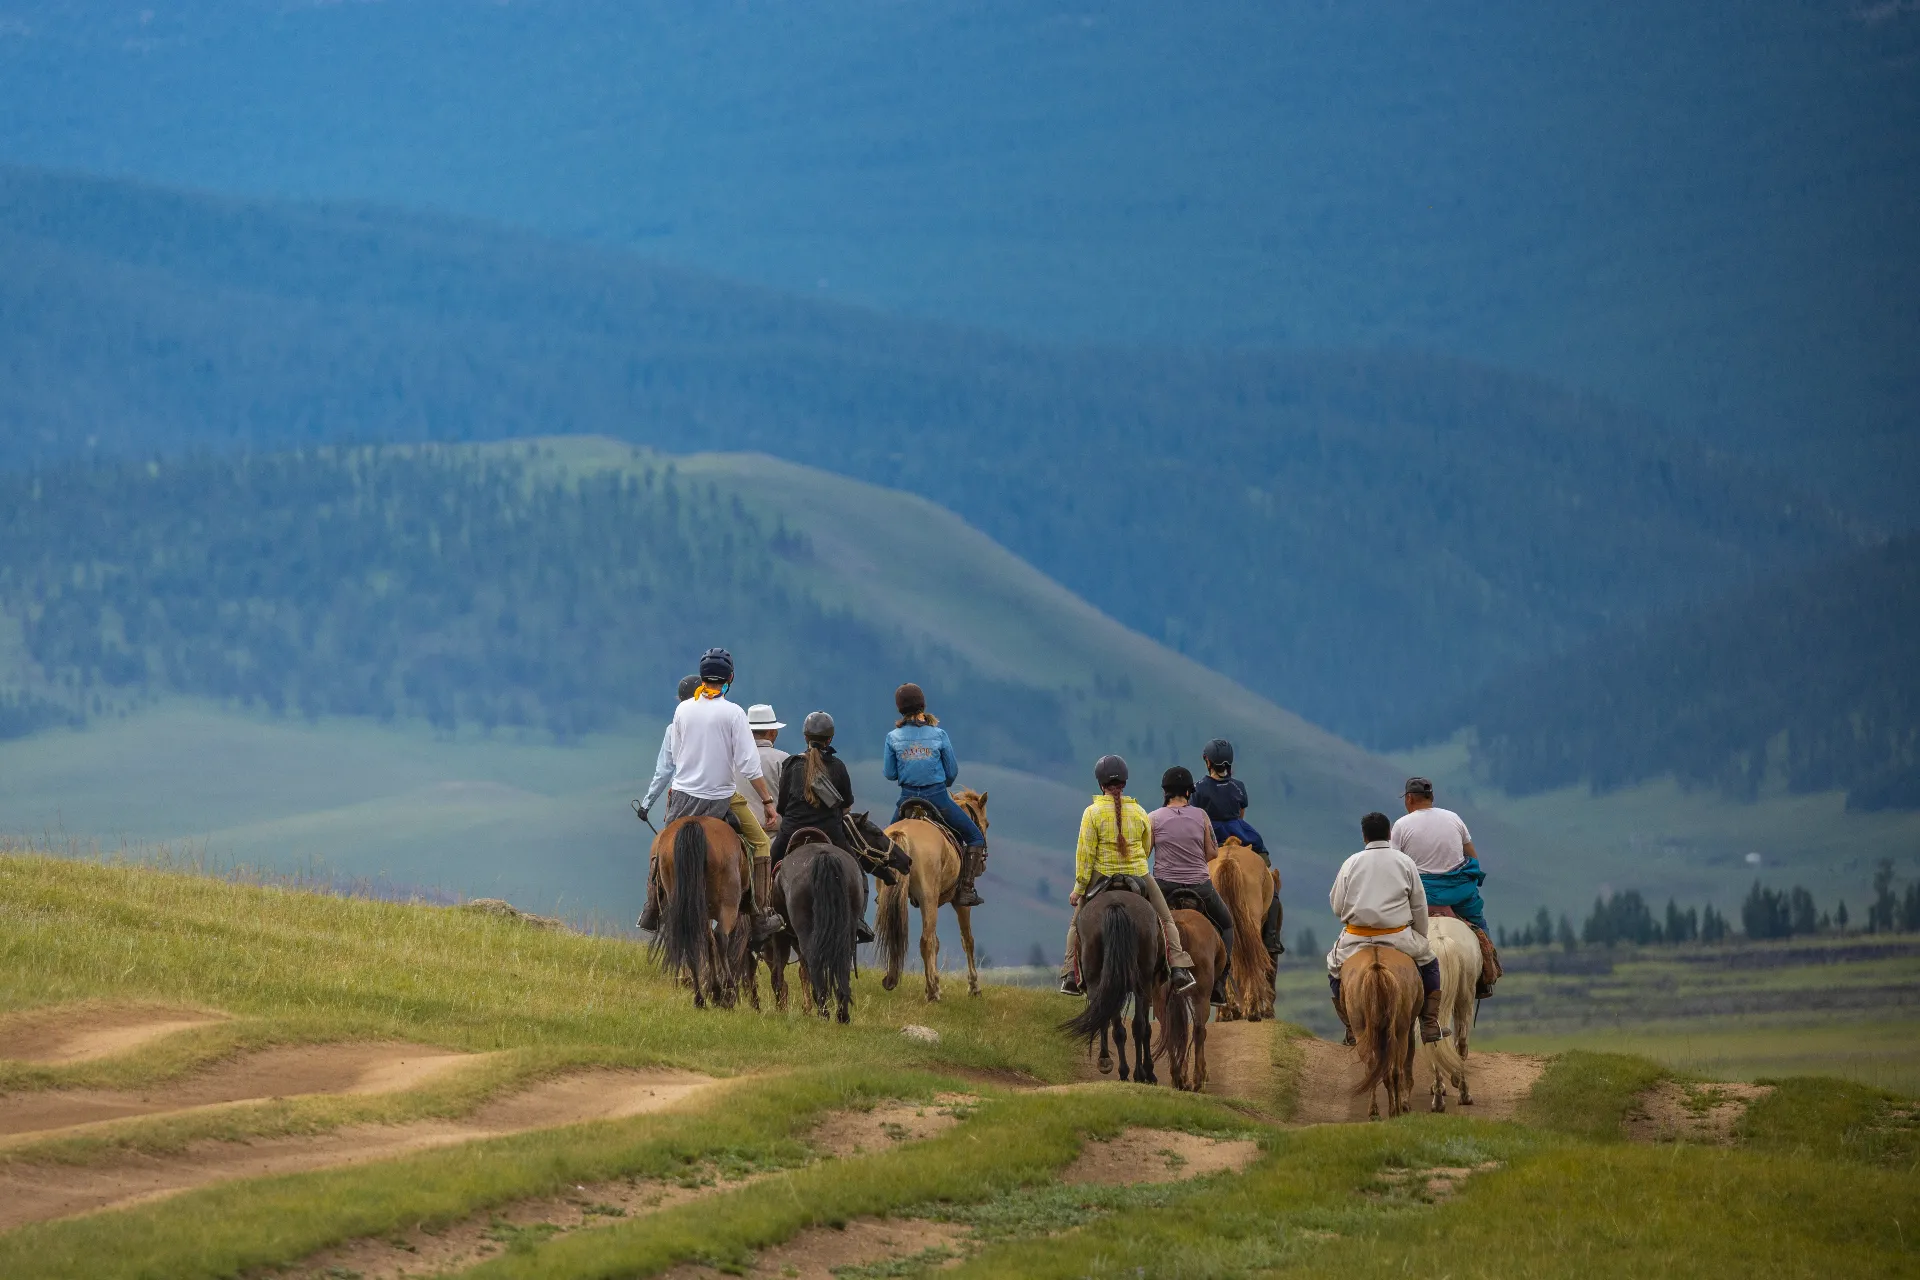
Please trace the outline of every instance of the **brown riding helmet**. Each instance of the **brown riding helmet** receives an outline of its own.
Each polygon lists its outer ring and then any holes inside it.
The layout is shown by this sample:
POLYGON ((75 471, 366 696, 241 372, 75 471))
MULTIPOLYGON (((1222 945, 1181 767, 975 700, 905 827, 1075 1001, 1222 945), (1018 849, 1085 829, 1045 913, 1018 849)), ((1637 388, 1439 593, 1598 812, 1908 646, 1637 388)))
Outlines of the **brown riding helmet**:
POLYGON ((897 688, 895 695, 896 709, 901 716, 912 716, 924 713, 926 709, 926 699, 921 687, 913 683, 904 683, 897 688))

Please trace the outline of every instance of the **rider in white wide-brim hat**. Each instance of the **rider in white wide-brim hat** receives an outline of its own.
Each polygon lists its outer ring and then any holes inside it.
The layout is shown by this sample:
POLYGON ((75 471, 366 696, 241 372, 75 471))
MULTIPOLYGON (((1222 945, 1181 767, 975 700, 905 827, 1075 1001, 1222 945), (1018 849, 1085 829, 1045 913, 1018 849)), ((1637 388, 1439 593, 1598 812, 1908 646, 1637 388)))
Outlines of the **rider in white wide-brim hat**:
POLYGON ((787 726, 777 718, 773 707, 769 704, 752 704, 747 711, 747 723, 751 731, 776 731, 787 726))

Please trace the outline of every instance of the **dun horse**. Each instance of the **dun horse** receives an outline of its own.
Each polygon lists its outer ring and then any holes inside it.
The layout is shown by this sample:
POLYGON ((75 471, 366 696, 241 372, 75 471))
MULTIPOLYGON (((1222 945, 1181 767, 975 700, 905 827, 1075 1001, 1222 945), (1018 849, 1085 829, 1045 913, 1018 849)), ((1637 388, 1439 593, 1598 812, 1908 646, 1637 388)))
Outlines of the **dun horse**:
POLYGON ((1252 1022, 1273 1016, 1275 1003, 1272 959, 1262 944, 1262 926, 1270 903, 1278 891, 1278 875, 1269 869, 1256 852, 1236 838, 1229 838, 1209 866, 1209 875, 1229 911, 1233 922, 1234 948, 1230 973, 1230 1003, 1220 1012, 1222 1021, 1243 1017, 1252 1022))
POLYGON ((659 868, 660 891, 664 894, 663 926, 652 943, 669 973, 693 988, 695 1006, 733 1007, 743 978, 758 1008, 756 968, 749 947, 752 923, 740 909, 748 868, 747 854, 739 837, 725 821, 708 817, 685 817, 668 824, 653 841, 651 857, 659 868))
POLYGON ((1161 1025, 1161 1052, 1169 1058, 1169 1070, 1174 1088, 1198 1092, 1203 1090, 1207 1079, 1206 1052, 1208 1001, 1215 979, 1228 958, 1218 930, 1190 896, 1176 889, 1169 896, 1169 904, 1183 944, 1192 959, 1195 984, 1184 996, 1172 995, 1170 985, 1163 985, 1156 994, 1155 1016, 1161 1025), (1187 1034, 1184 1072, 1173 1067, 1173 1040, 1181 1011, 1167 1008, 1170 1003, 1184 1006, 1187 1034))
MULTIPOLYGON (((1088 1047, 1097 1034, 1100 1040, 1099 1070, 1106 1075, 1114 1066, 1108 1046, 1110 1034, 1119 1057, 1120 1079, 1156 1084, 1149 1017, 1168 978, 1158 920, 1153 906, 1137 893, 1110 888, 1096 895, 1079 916, 1080 966, 1087 993, 1085 1009, 1061 1027, 1088 1047), (1135 1062, 1130 1076, 1127 1061, 1127 1034, 1121 1018, 1130 997, 1133 1001, 1132 1024, 1135 1062)), ((1185 999, 1167 1001, 1163 1037, 1170 1073, 1177 1082, 1186 1075, 1191 1013, 1185 999)))
POLYGON ((1481 972, 1482 955, 1476 935, 1465 922, 1449 917, 1435 916, 1430 920, 1429 938, 1441 969, 1441 998, 1439 1012, 1442 1029, 1442 1040, 1421 1050, 1432 1070, 1431 1096, 1433 1112, 1444 1112, 1448 1081, 1458 1087, 1461 1105, 1473 1105, 1466 1070, 1469 1037, 1475 1015, 1475 989, 1481 972))
POLYGON ((785 973, 790 948, 796 939, 808 1006, 827 1018, 831 999, 839 1022, 849 1023, 855 953, 854 927, 865 911, 866 880, 853 856, 827 842, 823 832, 801 830, 795 837, 773 878, 771 908, 785 917, 788 927, 773 938, 770 964, 777 1009, 786 1010, 789 999, 785 973))
MULTIPOLYGON (((921 914, 920 953, 924 968, 926 1000, 940 1000, 937 919, 940 905, 950 905, 959 874, 961 852, 935 822, 908 817, 887 827, 885 833, 911 858, 912 870, 901 882, 885 887, 880 894, 876 931, 881 961, 885 968, 882 986, 892 991, 902 976, 908 941, 908 902, 919 907, 921 914)), ((954 906, 966 959, 970 995, 980 995, 970 908, 954 906)), ((985 833, 987 794, 960 788, 952 796, 985 833)))
POLYGON ((1369 1118, 1379 1118, 1376 1090, 1384 1084, 1387 1092, 1390 1118, 1412 1110, 1415 1054, 1418 1045, 1417 1018, 1423 999, 1423 986, 1412 958, 1390 947, 1375 945, 1361 947, 1341 968, 1341 998, 1357 1043, 1364 1078, 1352 1092, 1369 1096, 1369 1118))

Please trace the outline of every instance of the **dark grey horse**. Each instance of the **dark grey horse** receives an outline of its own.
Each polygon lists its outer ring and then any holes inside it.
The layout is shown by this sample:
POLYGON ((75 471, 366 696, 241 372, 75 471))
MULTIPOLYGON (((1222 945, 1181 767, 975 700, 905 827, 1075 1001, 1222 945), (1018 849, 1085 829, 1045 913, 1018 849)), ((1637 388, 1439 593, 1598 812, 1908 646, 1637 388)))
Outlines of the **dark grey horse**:
POLYGON ((867 882, 854 856, 827 843, 816 833, 798 833, 774 874, 771 906, 788 924, 772 941, 772 980, 777 1008, 784 1010, 789 1002, 785 971, 791 949, 798 951, 809 1007, 826 1018, 830 997, 836 1006, 837 1021, 850 1022, 856 922, 865 915, 867 882))

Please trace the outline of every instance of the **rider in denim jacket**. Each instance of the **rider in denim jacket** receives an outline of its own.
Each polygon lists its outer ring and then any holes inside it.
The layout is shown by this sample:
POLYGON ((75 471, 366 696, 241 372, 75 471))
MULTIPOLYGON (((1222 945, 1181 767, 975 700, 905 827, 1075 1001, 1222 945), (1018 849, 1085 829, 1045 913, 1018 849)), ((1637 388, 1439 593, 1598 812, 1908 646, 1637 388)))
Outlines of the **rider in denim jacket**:
POLYGON ((896 690, 896 707, 901 717, 885 739, 884 777, 899 784, 902 792, 893 819, 899 821, 902 807, 909 799, 920 799, 932 805, 965 844, 953 904, 971 907, 983 903, 974 888, 975 877, 983 870, 986 853, 984 835, 969 814, 948 794, 958 775, 958 765, 948 734, 926 709, 925 695, 917 684, 907 683, 896 690))

